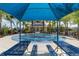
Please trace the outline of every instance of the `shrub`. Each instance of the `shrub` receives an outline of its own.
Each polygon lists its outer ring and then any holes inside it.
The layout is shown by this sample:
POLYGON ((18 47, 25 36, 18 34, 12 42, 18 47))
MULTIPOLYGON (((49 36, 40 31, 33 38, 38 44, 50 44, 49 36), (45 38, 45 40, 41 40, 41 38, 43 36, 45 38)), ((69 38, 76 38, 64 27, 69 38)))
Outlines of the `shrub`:
POLYGON ((9 28, 5 26, 4 25, 2 29, 3 35, 8 35, 9 28))

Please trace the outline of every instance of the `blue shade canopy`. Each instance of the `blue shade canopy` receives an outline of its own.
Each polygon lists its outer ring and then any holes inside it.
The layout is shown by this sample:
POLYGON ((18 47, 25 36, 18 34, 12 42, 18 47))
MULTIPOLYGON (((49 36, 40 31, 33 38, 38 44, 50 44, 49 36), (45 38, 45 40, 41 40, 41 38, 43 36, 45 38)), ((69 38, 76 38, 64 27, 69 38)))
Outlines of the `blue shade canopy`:
POLYGON ((26 21, 27 20, 58 20, 62 17, 74 11, 79 9, 79 4, 73 3, 8 3, 4 4, 6 3, 1 3, 0 5, 0 9, 5 11, 10 14, 16 17, 17 19, 26 21))
POLYGON ((14 3, 0 3, 0 9, 16 17, 16 18, 21 19, 27 8, 29 4, 25 4, 24 2, 24 4, 14 3))

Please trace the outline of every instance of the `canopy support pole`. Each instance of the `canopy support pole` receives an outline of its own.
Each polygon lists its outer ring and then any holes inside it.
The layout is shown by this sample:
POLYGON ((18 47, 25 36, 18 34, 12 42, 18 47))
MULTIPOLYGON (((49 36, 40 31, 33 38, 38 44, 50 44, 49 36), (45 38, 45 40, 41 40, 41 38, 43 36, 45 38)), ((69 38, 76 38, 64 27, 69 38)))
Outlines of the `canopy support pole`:
MULTIPOLYGON (((57 19, 57 44, 59 44, 59 21, 57 19)), ((57 48, 56 46, 57 52, 58 52, 60 48, 59 47, 58 45, 57 48)), ((62 50, 61 49, 61 53, 58 55, 62 56, 60 55, 64 54, 62 50)))
MULTIPOLYGON (((59 44, 59 21, 57 19, 57 30, 56 28, 57 34, 57 44, 59 44)), ((58 51, 57 52, 59 51, 60 47, 58 46, 54 49, 58 51)), ((51 11, 53 11, 52 8, 53 9, 50 3, 49 4, 49 5, 51 9, 51 11)), ((51 12, 55 14, 56 18, 59 18, 57 16, 54 12, 51 12)), ((63 53, 61 49, 61 54, 59 55, 63 54, 63 53)))
POLYGON ((57 20, 57 43, 59 40, 59 24, 57 20))
MULTIPOLYGON (((58 19, 57 21, 57 27, 56 31, 57 33, 57 44, 59 44, 58 40, 59 42, 59 28, 58 19)), ((57 19, 57 15, 53 12, 52 7, 49 2, 49 6, 53 14, 54 13, 57 19)), ((57 50, 57 53, 59 48, 58 46, 57 46, 55 50, 57 50)))
MULTIPOLYGON (((57 30, 56 28, 57 34, 57 44, 59 44, 59 24, 57 19, 57 30)), ((58 51, 59 47, 57 46, 56 48, 58 53, 58 51)))
POLYGON ((20 24, 19 33, 19 42, 21 42, 21 22, 20 20, 20 24))

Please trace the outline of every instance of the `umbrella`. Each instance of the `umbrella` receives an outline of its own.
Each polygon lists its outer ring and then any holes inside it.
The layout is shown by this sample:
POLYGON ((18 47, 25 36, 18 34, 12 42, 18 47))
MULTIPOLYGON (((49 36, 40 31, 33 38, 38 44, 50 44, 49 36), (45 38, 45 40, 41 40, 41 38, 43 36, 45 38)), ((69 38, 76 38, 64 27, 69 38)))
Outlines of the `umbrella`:
POLYGON ((30 20, 58 20, 68 14, 74 11, 79 9, 79 4, 77 3, 0 3, 0 9, 14 16, 18 19, 22 21, 23 19, 23 21, 30 20))

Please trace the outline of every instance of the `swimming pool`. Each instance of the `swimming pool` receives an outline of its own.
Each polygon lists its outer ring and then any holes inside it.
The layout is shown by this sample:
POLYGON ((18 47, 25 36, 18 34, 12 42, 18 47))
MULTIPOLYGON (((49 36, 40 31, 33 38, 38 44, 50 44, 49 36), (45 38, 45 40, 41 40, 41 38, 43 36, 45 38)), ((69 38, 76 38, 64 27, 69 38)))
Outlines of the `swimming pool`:
MULTIPOLYGON (((40 33, 32 33, 28 34, 21 34, 21 41, 50 41, 51 40, 56 41, 57 39, 57 35, 52 34, 40 33)), ((12 38, 12 40, 19 41, 19 34, 15 35, 13 35, 12 38)), ((59 36, 59 39, 60 41, 64 39, 63 38, 59 36)))

